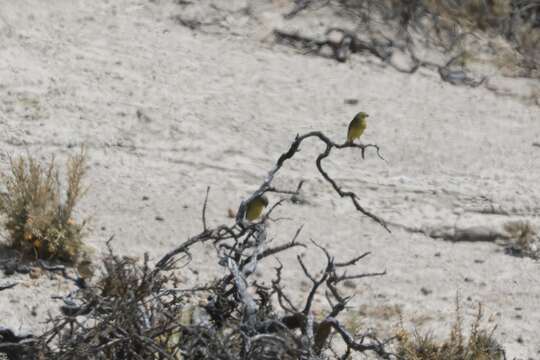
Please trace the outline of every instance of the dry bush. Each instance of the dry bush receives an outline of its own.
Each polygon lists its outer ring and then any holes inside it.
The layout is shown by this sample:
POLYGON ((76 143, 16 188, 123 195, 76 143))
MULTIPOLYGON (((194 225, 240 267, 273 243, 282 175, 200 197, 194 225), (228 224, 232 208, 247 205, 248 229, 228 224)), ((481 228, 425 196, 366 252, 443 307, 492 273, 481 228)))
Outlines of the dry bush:
POLYGON ((530 257, 534 259, 540 259, 540 239, 534 226, 528 221, 517 221, 510 221, 504 224, 504 229, 508 236, 510 242, 507 246, 507 252, 513 255, 530 257))
POLYGON ((277 32, 276 41, 288 45, 293 45, 307 53, 331 56, 340 61, 346 61, 350 54, 361 52, 375 56, 400 72, 413 73, 421 66, 438 70, 442 80, 454 84, 474 86, 480 85, 479 80, 471 81, 480 75, 470 76, 473 68, 482 73, 485 63, 513 70, 511 76, 540 77, 540 2, 536 0, 337 0, 333 1, 319 0, 296 0, 294 9, 284 16, 289 19, 304 11, 316 10, 328 6, 336 14, 344 18, 345 28, 341 29, 339 23, 333 24, 326 34, 326 39, 301 37, 297 34, 277 32), (392 59, 393 53, 408 58, 412 66, 395 65, 392 59), (463 58, 464 54, 473 61, 468 65, 450 61, 455 57, 463 58), (342 39, 336 42, 329 34, 338 30, 342 31, 342 39), (426 53, 426 49, 432 56, 422 60, 416 53, 426 53), (321 51, 322 45, 332 48, 333 55, 321 51), (497 54, 505 50, 504 64, 500 64, 502 60, 497 54), (433 61, 434 54, 439 60, 433 61))
POLYGON ((5 224, 9 237, 9 246, 20 251, 26 255, 41 259, 54 259, 71 263, 75 263, 84 252, 85 248, 82 240, 84 223, 79 223, 74 220, 73 213, 78 202, 85 192, 83 188, 82 181, 85 175, 85 152, 81 149, 81 153, 70 158, 67 163, 67 189, 63 192, 58 168, 53 158, 46 164, 41 163, 30 155, 10 160, 10 171, 0 175, 0 181, 5 190, 0 199, 0 211, 5 217, 5 224))
POLYGON ((427 0, 423 2, 429 11, 439 16, 444 17, 471 30, 478 30, 485 31, 495 29, 502 30, 506 22, 510 20, 512 15, 512 8, 510 0, 493 0, 489 1, 481 0, 469 0, 452 2, 443 0, 427 0))
MULTIPOLYGON (((261 245, 253 236, 263 236, 261 223, 249 226, 238 240, 239 263, 230 258, 225 238, 212 239, 225 257, 221 257, 221 265, 227 269, 222 276, 207 284, 184 288, 173 271, 160 271, 149 264, 147 256, 142 264, 134 259, 115 255, 109 246, 109 254, 104 258, 102 274, 93 286, 87 286, 65 297, 61 315, 50 319, 50 330, 26 343, 34 350, 28 353, 27 347, 12 346, 23 359, 108 359, 112 360, 139 359, 185 359, 210 360, 219 359, 318 360, 329 359, 330 345, 340 338, 348 349, 346 359, 352 351, 364 352, 371 351, 384 358, 391 358, 391 353, 385 350, 387 342, 378 340, 373 333, 360 328, 349 329, 337 320, 349 299, 341 290, 342 282, 353 279, 384 275, 380 273, 347 274, 346 270, 369 254, 366 253, 344 262, 336 262, 325 249, 321 248, 322 257, 316 261, 324 267, 322 274, 314 277, 300 258, 298 265, 312 283, 303 304, 294 304, 286 293, 281 275, 282 265, 276 269, 276 275, 270 284, 262 284, 249 277, 253 266, 274 254, 303 245, 297 242, 298 231, 291 242, 260 251, 261 245), (330 302, 330 308, 315 320, 312 307, 317 297, 326 297, 330 302)), ((174 260, 176 269, 185 267, 191 261, 186 249, 181 258, 174 260)))
POLYGON ((436 17, 446 19, 446 21, 438 21, 434 24, 441 27, 442 31, 452 31, 448 28, 444 29, 445 23, 455 28, 459 27, 461 33, 472 32, 483 32, 492 38, 499 37, 505 39, 516 51, 508 61, 526 71, 521 76, 539 77, 540 55, 540 2, 536 0, 463 0, 459 1, 437 0, 426 0, 425 5, 427 10, 436 17))
POLYGON ((103 259, 103 272, 93 287, 86 285, 74 296, 69 295, 64 298, 64 303, 61 307, 62 315, 50 319, 50 329, 33 342, 34 355, 31 359, 157 359, 176 358, 174 350, 165 346, 169 337, 176 333, 181 326, 177 321, 177 315, 181 313, 189 297, 171 295, 162 297, 165 283, 177 284, 175 276, 164 276, 154 273, 146 256, 142 265, 138 260, 128 257, 115 255, 108 241, 109 253, 103 259), (160 352, 166 352, 171 356, 159 356, 160 352))
POLYGON ((411 332, 407 330, 402 326, 398 333, 398 347, 397 354, 399 358, 411 360, 505 360, 505 354, 502 348, 494 338, 493 335, 495 328, 489 330, 482 326, 482 320, 483 316, 481 303, 479 304, 477 314, 471 326, 470 333, 467 337, 463 329, 463 322, 461 312, 459 305, 459 299, 456 299, 456 317, 448 338, 441 340, 435 339, 433 335, 429 333, 423 335, 416 331, 411 332))

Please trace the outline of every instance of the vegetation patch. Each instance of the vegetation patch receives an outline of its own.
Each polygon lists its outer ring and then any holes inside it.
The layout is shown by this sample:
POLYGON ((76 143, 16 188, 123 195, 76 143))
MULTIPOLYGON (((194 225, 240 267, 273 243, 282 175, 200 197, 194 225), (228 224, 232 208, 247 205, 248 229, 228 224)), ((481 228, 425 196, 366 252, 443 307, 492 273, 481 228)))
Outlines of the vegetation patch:
POLYGON ((48 260, 57 260, 69 263, 75 263, 86 251, 83 240, 85 222, 77 222, 74 217, 74 211, 78 202, 85 193, 83 182, 86 170, 85 165, 86 154, 82 149, 80 154, 70 157, 66 167, 66 186, 64 187, 60 179, 60 172, 54 158, 43 164, 30 155, 10 159, 9 171, 0 175, 0 182, 5 191, 0 195, 0 211, 5 219, 5 227, 8 233, 8 246, 19 251, 25 256, 48 260))
POLYGON ((530 222, 522 220, 510 221, 504 224, 504 229, 508 236, 508 241, 506 247, 506 252, 511 255, 523 257, 529 257, 535 259, 540 259, 540 239, 534 226, 530 222))
POLYGON ((489 329, 485 328, 482 324, 483 315, 481 303, 479 304, 477 314, 471 326, 470 333, 466 335, 463 328, 463 321, 458 298, 456 301, 456 318, 447 339, 438 340, 431 333, 421 334, 417 331, 408 331, 402 326, 398 333, 398 347, 397 354, 398 358, 410 360, 498 360, 505 359, 505 353, 501 346, 495 339, 493 335, 495 328, 489 329))

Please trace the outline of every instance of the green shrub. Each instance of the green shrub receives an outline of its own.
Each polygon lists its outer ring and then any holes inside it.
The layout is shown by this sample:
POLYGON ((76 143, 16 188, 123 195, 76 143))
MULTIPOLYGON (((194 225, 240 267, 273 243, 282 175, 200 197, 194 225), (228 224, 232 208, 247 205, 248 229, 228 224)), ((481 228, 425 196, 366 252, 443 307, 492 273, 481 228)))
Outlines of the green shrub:
POLYGON ((30 155, 10 160, 9 171, 0 175, 0 182, 5 191, 0 198, 0 211, 5 217, 5 224, 9 237, 9 246, 25 254, 41 259, 55 259, 71 263, 75 263, 85 250, 82 240, 84 223, 79 223, 74 220, 73 215, 74 208, 85 192, 82 186, 82 180, 85 175, 85 153, 82 149, 79 155, 70 157, 67 163, 67 189, 63 192, 58 169, 53 157, 47 164, 42 164, 30 155))

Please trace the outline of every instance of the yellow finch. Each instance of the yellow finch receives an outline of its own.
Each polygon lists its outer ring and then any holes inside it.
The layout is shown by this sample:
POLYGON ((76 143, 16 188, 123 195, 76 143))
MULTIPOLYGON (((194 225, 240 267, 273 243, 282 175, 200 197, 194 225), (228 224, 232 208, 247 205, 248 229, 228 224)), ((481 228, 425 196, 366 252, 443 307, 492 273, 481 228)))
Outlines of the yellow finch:
POLYGON ((261 214, 263 210, 268 204, 268 199, 263 195, 256 197, 249 202, 247 206, 246 213, 246 219, 250 221, 253 221, 258 218, 261 214))
POLYGON ((352 143, 354 140, 359 138, 363 133, 367 126, 366 118, 370 116, 364 112, 359 112, 353 119, 350 123, 348 128, 347 139, 347 143, 352 143))

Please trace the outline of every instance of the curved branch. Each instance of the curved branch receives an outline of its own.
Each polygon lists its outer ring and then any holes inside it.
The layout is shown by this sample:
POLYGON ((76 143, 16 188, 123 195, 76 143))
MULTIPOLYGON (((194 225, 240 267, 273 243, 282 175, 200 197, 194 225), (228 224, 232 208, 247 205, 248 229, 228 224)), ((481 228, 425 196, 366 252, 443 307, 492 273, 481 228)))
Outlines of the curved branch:
POLYGON ((340 144, 334 142, 322 132, 318 131, 314 131, 301 135, 297 135, 295 139, 291 144, 288 150, 281 155, 274 166, 270 171, 259 188, 250 196, 242 202, 237 213, 236 220, 237 224, 243 224, 247 205, 253 199, 273 189, 270 185, 278 171, 280 170, 286 161, 292 158, 298 152, 303 141, 312 138, 316 138, 323 142, 326 146, 325 150, 316 157, 316 165, 318 170, 326 181, 329 182, 340 197, 349 197, 356 209, 382 226, 389 232, 391 232, 385 221, 362 207, 358 201, 357 196, 354 192, 347 191, 343 191, 334 180, 322 167, 322 160, 329 156, 333 148, 341 149, 350 148, 357 148, 361 150, 362 157, 364 160, 366 149, 371 148, 375 149, 379 158, 385 160, 381 155, 379 146, 374 144, 358 144, 345 142, 340 144))

